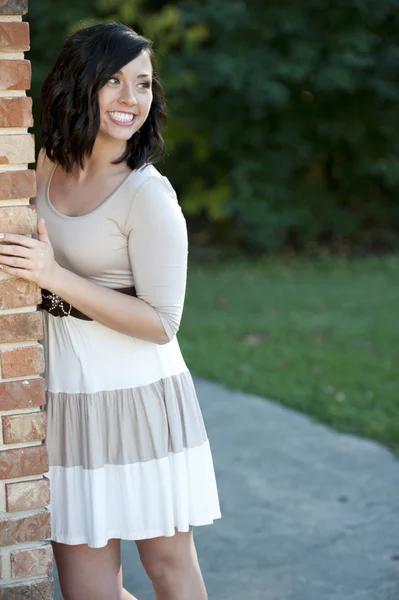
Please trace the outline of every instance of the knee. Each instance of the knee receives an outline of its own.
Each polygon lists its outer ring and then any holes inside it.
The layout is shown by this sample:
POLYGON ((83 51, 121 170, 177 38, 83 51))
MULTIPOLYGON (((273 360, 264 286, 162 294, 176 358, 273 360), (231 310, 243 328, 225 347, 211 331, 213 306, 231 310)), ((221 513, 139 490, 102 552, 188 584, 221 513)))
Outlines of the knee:
POLYGON ((160 555, 156 556, 156 555, 142 562, 148 576, 153 584, 158 587, 164 588, 164 587, 168 588, 179 575, 179 574, 185 567, 184 562, 180 557, 160 555))

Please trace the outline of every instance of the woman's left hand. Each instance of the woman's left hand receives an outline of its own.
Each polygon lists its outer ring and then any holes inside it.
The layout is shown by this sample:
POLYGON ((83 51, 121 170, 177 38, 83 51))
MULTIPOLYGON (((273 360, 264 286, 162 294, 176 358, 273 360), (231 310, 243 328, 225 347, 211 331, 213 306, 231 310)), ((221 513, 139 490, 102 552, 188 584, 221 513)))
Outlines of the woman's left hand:
POLYGON ((54 257, 53 249, 49 240, 45 223, 44 218, 39 218, 37 223, 38 239, 31 238, 27 236, 18 234, 6 233, 0 235, 0 270, 5 273, 31 281, 37 284, 39 287, 51 290, 56 274, 60 268, 54 257))

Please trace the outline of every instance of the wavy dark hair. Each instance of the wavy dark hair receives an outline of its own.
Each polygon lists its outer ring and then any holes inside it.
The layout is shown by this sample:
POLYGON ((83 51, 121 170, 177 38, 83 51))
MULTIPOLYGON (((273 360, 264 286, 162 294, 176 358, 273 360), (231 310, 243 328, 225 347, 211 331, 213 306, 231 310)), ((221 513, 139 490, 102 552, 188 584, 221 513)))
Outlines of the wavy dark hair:
POLYGON ((41 143, 49 159, 60 164, 65 171, 70 172, 76 162, 83 170, 85 159, 91 155, 100 124, 98 92, 114 74, 145 50, 149 53, 153 69, 152 85, 153 99, 148 117, 140 129, 127 142, 126 152, 112 164, 126 162, 131 169, 137 169, 148 163, 153 164, 162 159, 165 151, 164 142, 161 131, 166 121, 166 109, 163 88, 155 67, 151 41, 137 34, 134 30, 120 23, 103 23, 80 29, 66 40, 53 68, 43 83, 41 94, 41 112, 40 119, 41 143))

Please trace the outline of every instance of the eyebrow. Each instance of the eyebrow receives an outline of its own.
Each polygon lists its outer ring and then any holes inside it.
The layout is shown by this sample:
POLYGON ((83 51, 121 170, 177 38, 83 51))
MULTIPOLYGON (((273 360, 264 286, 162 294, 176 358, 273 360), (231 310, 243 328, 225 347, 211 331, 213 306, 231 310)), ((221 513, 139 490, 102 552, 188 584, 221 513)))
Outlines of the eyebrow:
MULTIPOLYGON (((151 78, 151 75, 148 73, 143 73, 137 76, 139 77, 136 78, 147 78, 147 77, 151 78)), ((120 70, 116 73, 119 74, 123 75, 123 74, 122 70, 120 70)))

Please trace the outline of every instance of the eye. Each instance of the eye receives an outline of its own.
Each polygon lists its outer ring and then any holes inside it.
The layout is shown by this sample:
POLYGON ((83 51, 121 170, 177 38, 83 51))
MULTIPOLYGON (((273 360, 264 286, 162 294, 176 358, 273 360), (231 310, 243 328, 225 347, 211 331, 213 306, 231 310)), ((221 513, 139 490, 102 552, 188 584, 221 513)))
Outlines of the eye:
POLYGON ((118 77, 115 76, 111 77, 108 81, 108 82, 113 83, 120 83, 120 79, 119 81, 118 77))
POLYGON ((139 87, 142 87, 144 89, 149 89, 151 87, 151 83, 150 81, 146 81, 146 82, 139 83, 139 87))

